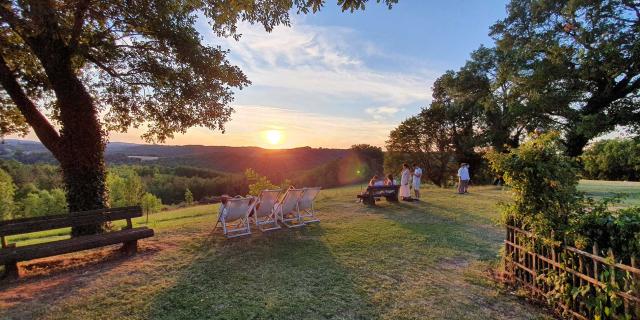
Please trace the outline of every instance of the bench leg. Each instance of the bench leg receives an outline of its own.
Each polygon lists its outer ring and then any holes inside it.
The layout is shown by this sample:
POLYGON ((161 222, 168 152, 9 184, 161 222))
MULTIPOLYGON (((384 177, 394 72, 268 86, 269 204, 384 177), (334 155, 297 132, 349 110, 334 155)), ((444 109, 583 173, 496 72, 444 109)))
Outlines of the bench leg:
POLYGON ((375 198, 373 197, 365 197, 367 198, 363 198, 363 203, 367 205, 375 205, 375 198))
POLYGON ((135 241, 129 241, 124 243, 121 249, 122 252, 127 255, 133 255, 137 253, 137 240, 133 240, 135 241))
POLYGON ((3 275, 0 278, 3 279, 15 279, 19 278, 19 270, 16 262, 11 262, 4 265, 5 270, 3 275))

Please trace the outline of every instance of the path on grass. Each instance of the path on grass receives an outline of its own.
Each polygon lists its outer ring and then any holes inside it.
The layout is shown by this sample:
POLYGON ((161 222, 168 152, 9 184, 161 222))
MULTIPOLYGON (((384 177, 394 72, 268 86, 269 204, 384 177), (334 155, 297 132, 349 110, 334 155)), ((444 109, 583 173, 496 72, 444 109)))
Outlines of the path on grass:
POLYGON ((500 290, 492 281, 487 272, 495 261, 502 241, 503 231, 493 223, 497 217, 496 202, 507 199, 507 194, 492 187, 474 188, 470 195, 459 196, 450 190, 426 189, 423 203, 389 204, 382 201, 378 207, 370 208, 355 202, 356 187, 323 191, 318 201, 321 223, 298 230, 283 230, 263 235, 258 233, 249 238, 230 241, 210 233, 215 217, 215 208, 207 206, 162 213, 153 218, 158 236, 142 242, 142 253, 131 259, 123 259, 103 250, 54 258, 30 264, 26 279, 0 286, 0 319, 117 319, 485 319, 541 319, 547 317, 544 311, 500 290), (53 271, 41 267, 57 263, 53 271))

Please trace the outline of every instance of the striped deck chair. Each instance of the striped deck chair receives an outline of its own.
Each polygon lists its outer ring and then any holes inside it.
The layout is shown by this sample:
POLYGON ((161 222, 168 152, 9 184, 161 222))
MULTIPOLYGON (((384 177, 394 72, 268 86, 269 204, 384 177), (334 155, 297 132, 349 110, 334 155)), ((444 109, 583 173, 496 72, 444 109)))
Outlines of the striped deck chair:
POLYGON ((218 218, 218 222, 214 230, 217 228, 218 223, 221 223, 224 234, 227 238, 232 238, 251 234, 249 219, 249 215, 253 210, 257 202, 255 198, 251 197, 241 198, 234 198, 228 199, 218 218))
POLYGON ((263 190, 258 198, 256 207, 255 207, 251 218, 254 222, 257 228, 264 232, 265 231, 275 230, 281 228, 277 221, 277 216, 274 209, 282 192, 281 190, 263 190))
POLYGON ((303 188, 303 193, 298 202, 298 209, 301 217, 304 223, 321 222, 315 215, 314 201, 321 189, 320 187, 315 187, 313 188, 303 188))
POLYGON ((275 208, 275 212, 278 220, 284 225, 289 228, 298 227, 304 226, 305 224, 299 212, 298 207, 298 202, 304 191, 303 189, 292 189, 287 190, 282 199, 276 204, 275 208))

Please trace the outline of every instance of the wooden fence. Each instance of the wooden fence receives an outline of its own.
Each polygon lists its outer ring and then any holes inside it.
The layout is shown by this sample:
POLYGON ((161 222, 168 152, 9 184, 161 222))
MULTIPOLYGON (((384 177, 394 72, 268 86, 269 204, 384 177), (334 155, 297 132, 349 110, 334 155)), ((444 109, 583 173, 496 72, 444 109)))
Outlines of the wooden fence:
POLYGON ((604 315, 603 319, 618 318, 611 315, 622 315, 631 319, 640 319, 640 271, 637 258, 631 258, 628 264, 617 262, 610 250, 608 258, 600 256, 596 245, 593 249, 593 253, 586 252, 570 246, 557 246, 546 244, 531 233, 513 226, 507 226, 505 245, 505 280, 510 283, 527 289, 533 297, 545 300, 565 316, 576 319, 593 319, 598 312, 604 315), (605 306, 608 310, 605 314, 605 306))

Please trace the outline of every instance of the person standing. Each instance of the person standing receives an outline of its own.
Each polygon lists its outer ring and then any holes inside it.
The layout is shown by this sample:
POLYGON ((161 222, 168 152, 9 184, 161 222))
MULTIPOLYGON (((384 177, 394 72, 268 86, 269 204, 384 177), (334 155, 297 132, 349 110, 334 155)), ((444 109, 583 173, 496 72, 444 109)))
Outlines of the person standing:
POLYGON ((416 199, 420 199, 420 188, 421 182, 422 170, 415 162, 413 165, 414 169, 413 176, 413 187, 416 199))
POLYGON ((399 197, 400 195, 401 200, 408 201, 412 201, 410 191, 410 186, 412 174, 408 164, 404 162, 403 167, 403 169, 401 173, 401 180, 399 192, 399 197))
POLYGON ((459 179, 459 182, 457 191, 459 194, 463 194, 467 192, 468 185, 470 178, 468 168, 466 163, 462 163, 459 169, 457 174, 459 179))

